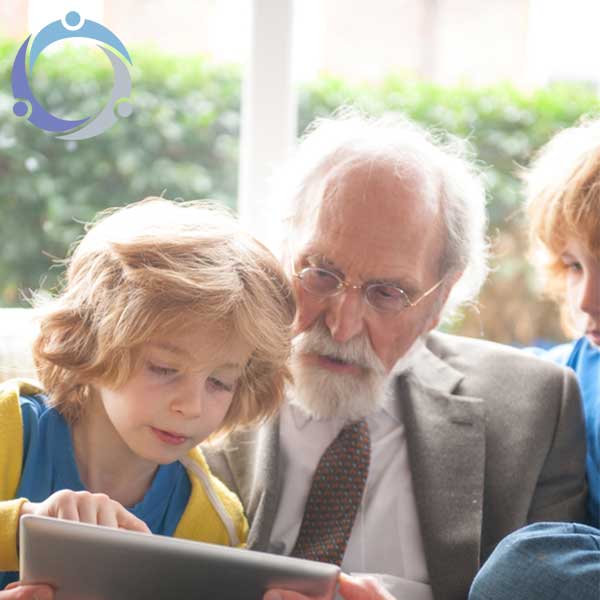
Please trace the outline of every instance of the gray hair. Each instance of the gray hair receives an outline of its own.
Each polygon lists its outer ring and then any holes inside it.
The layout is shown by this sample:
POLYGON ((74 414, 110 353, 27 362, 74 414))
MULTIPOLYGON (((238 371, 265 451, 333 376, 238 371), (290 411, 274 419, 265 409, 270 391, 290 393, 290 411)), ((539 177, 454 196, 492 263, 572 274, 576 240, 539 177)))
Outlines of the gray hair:
POLYGON ((379 118, 368 117, 348 108, 337 111, 333 118, 321 118, 314 121, 303 137, 296 153, 274 182, 277 201, 286 203, 286 232, 283 245, 283 255, 286 266, 290 269, 295 247, 300 234, 314 227, 325 192, 337 181, 357 166, 378 164, 388 166, 398 178, 417 176, 423 183, 423 201, 437 204, 441 212, 446 238, 440 264, 440 275, 450 280, 452 276, 462 273, 443 308, 445 318, 450 317, 459 306, 474 300, 487 276, 488 245, 486 238, 487 219, 485 205, 485 193, 481 178, 473 163, 468 159, 466 142, 446 135, 443 142, 428 131, 400 115, 386 115, 379 118))

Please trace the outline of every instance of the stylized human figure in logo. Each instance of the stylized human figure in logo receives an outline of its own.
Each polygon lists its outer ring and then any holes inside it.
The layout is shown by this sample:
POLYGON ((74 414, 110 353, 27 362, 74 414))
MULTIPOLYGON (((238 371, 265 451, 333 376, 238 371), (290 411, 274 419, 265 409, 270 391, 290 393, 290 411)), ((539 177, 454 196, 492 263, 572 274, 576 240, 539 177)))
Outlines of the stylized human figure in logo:
POLYGON ((54 21, 46 26, 39 32, 30 45, 31 34, 21 46, 14 61, 11 77, 13 93, 16 101, 13 107, 14 114, 19 117, 26 117, 34 126, 47 131, 64 134, 56 137, 65 140, 82 140, 97 136, 112 126, 119 117, 128 117, 132 112, 132 106, 128 99, 131 93, 131 78, 127 67, 116 53, 103 46, 99 46, 109 59, 114 70, 114 83, 108 103, 91 121, 89 117, 78 120, 68 120, 57 117, 47 112, 36 99, 30 87, 27 73, 31 74, 36 60, 43 50, 54 42, 73 37, 81 37, 100 41, 116 50, 132 65, 131 59, 127 50, 120 40, 108 29, 95 21, 82 19, 77 12, 71 11, 61 20, 54 21), (27 51, 29 47, 29 60, 27 69, 27 51))

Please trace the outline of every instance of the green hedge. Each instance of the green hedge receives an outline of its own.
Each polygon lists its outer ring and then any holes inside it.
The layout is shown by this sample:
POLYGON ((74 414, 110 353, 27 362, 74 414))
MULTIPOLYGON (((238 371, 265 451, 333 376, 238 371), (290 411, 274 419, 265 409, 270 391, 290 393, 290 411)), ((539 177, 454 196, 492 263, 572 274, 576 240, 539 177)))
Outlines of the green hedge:
MULTIPOLYGON (((6 42, 0 45, 0 224, 0 302, 4 305, 24 304, 19 290, 54 285, 58 272, 50 267, 50 256, 64 257, 67 247, 82 232, 79 222, 88 220, 101 208, 129 203, 150 194, 190 198, 210 197, 234 205, 237 187, 240 76, 237 68, 214 67, 203 58, 178 58, 163 55, 151 49, 134 51, 132 72, 134 113, 98 137, 78 142, 64 142, 44 133, 14 116, 9 76, 17 45, 6 42)), ((33 80, 36 97, 51 112, 65 118, 93 114, 103 107, 112 83, 112 69, 101 53, 85 48, 76 51, 68 49, 47 57, 45 53, 36 64, 33 80), (65 107, 78 108, 70 112, 65 107)))
MULTIPOLYGON (((3 248, 0 257, 0 305, 23 305, 20 290, 54 285, 59 271, 50 268, 50 256, 63 257, 69 244, 82 232, 79 222, 89 219, 99 208, 127 203, 153 193, 185 198, 212 197, 234 206, 236 194, 240 97, 240 69, 216 65, 203 57, 174 57, 149 48, 132 49, 134 114, 92 140, 65 143, 45 134, 14 116, 9 74, 18 44, 0 41, 0 234, 3 248)), ((526 94, 506 83, 481 89, 463 85, 448 87, 393 75, 378 84, 353 85, 329 75, 300 90, 299 128, 301 132, 315 116, 328 114, 342 104, 355 104, 369 112, 402 111, 427 126, 468 137, 483 169, 489 189, 491 235, 501 230, 516 242, 506 254, 495 277, 511 277, 524 271, 523 244, 518 232, 520 201, 518 167, 527 164, 533 151, 559 129, 575 122, 582 114, 598 111, 600 105, 593 89, 574 85, 555 85, 526 94)), ((96 112, 102 107, 111 85, 112 71, 106 59, 93 48, 67 49, 39 58, 33 78, 35 94, 49 111, 68 118, 96 112)))

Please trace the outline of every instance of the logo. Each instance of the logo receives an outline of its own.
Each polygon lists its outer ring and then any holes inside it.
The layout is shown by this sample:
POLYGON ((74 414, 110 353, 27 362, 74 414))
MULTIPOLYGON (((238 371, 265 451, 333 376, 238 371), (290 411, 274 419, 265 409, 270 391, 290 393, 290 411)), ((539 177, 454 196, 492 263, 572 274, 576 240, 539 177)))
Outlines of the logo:
POLYGON ((64 140, 81 140, 94 137, 109 129, 121 117, 129 117, 133 110, 132 105, 128 100, 131 93, 131 80, 128 68, 113 50, 117 50, 131 65, 132 62, 127 50, 118 37, 105 27, 95 21, 82 19, 78 12, 71 11, 61 20, 54 21, 43 28, 34 38, 30 35, 21 46, 14 61, 11 76, 13 95, 16 101, 13 107, 14 114, 18 117, 25 118, 39 129, 60 134, 55 137, 64 140), (28 73, 31 74, 36 60, 45 48, 54 42, 73 37, 85 38, 102 42, 113 49, 98 45, 111 62, 114 74, 114 82, 107 105, 93 119, 89 117, 77 120, 62 119, 47 112, 36 99, 29 84, 28 73), (26 60, 29 49, 29 61, 26 60))

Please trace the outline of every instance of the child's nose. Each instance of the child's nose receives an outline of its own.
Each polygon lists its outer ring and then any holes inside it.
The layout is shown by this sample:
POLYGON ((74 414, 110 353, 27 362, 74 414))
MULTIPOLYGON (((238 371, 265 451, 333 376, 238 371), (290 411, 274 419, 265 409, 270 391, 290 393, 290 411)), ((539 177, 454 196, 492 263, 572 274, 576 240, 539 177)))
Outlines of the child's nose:
POLYGON ((187 418, 196 418, 201 416, 204 410, 204 406, 206 399, 205 381, 200 381, 196 380, 179 393, 177 397, 172 404, 172 409, 181 414, 187 418))
POLYGON ((591 274, 586 277, 586 279, 583 284, 579 304, 580 302, 580 309, 584 312, 590 315, 600 315, 600 276, 595 276, 591 274))

